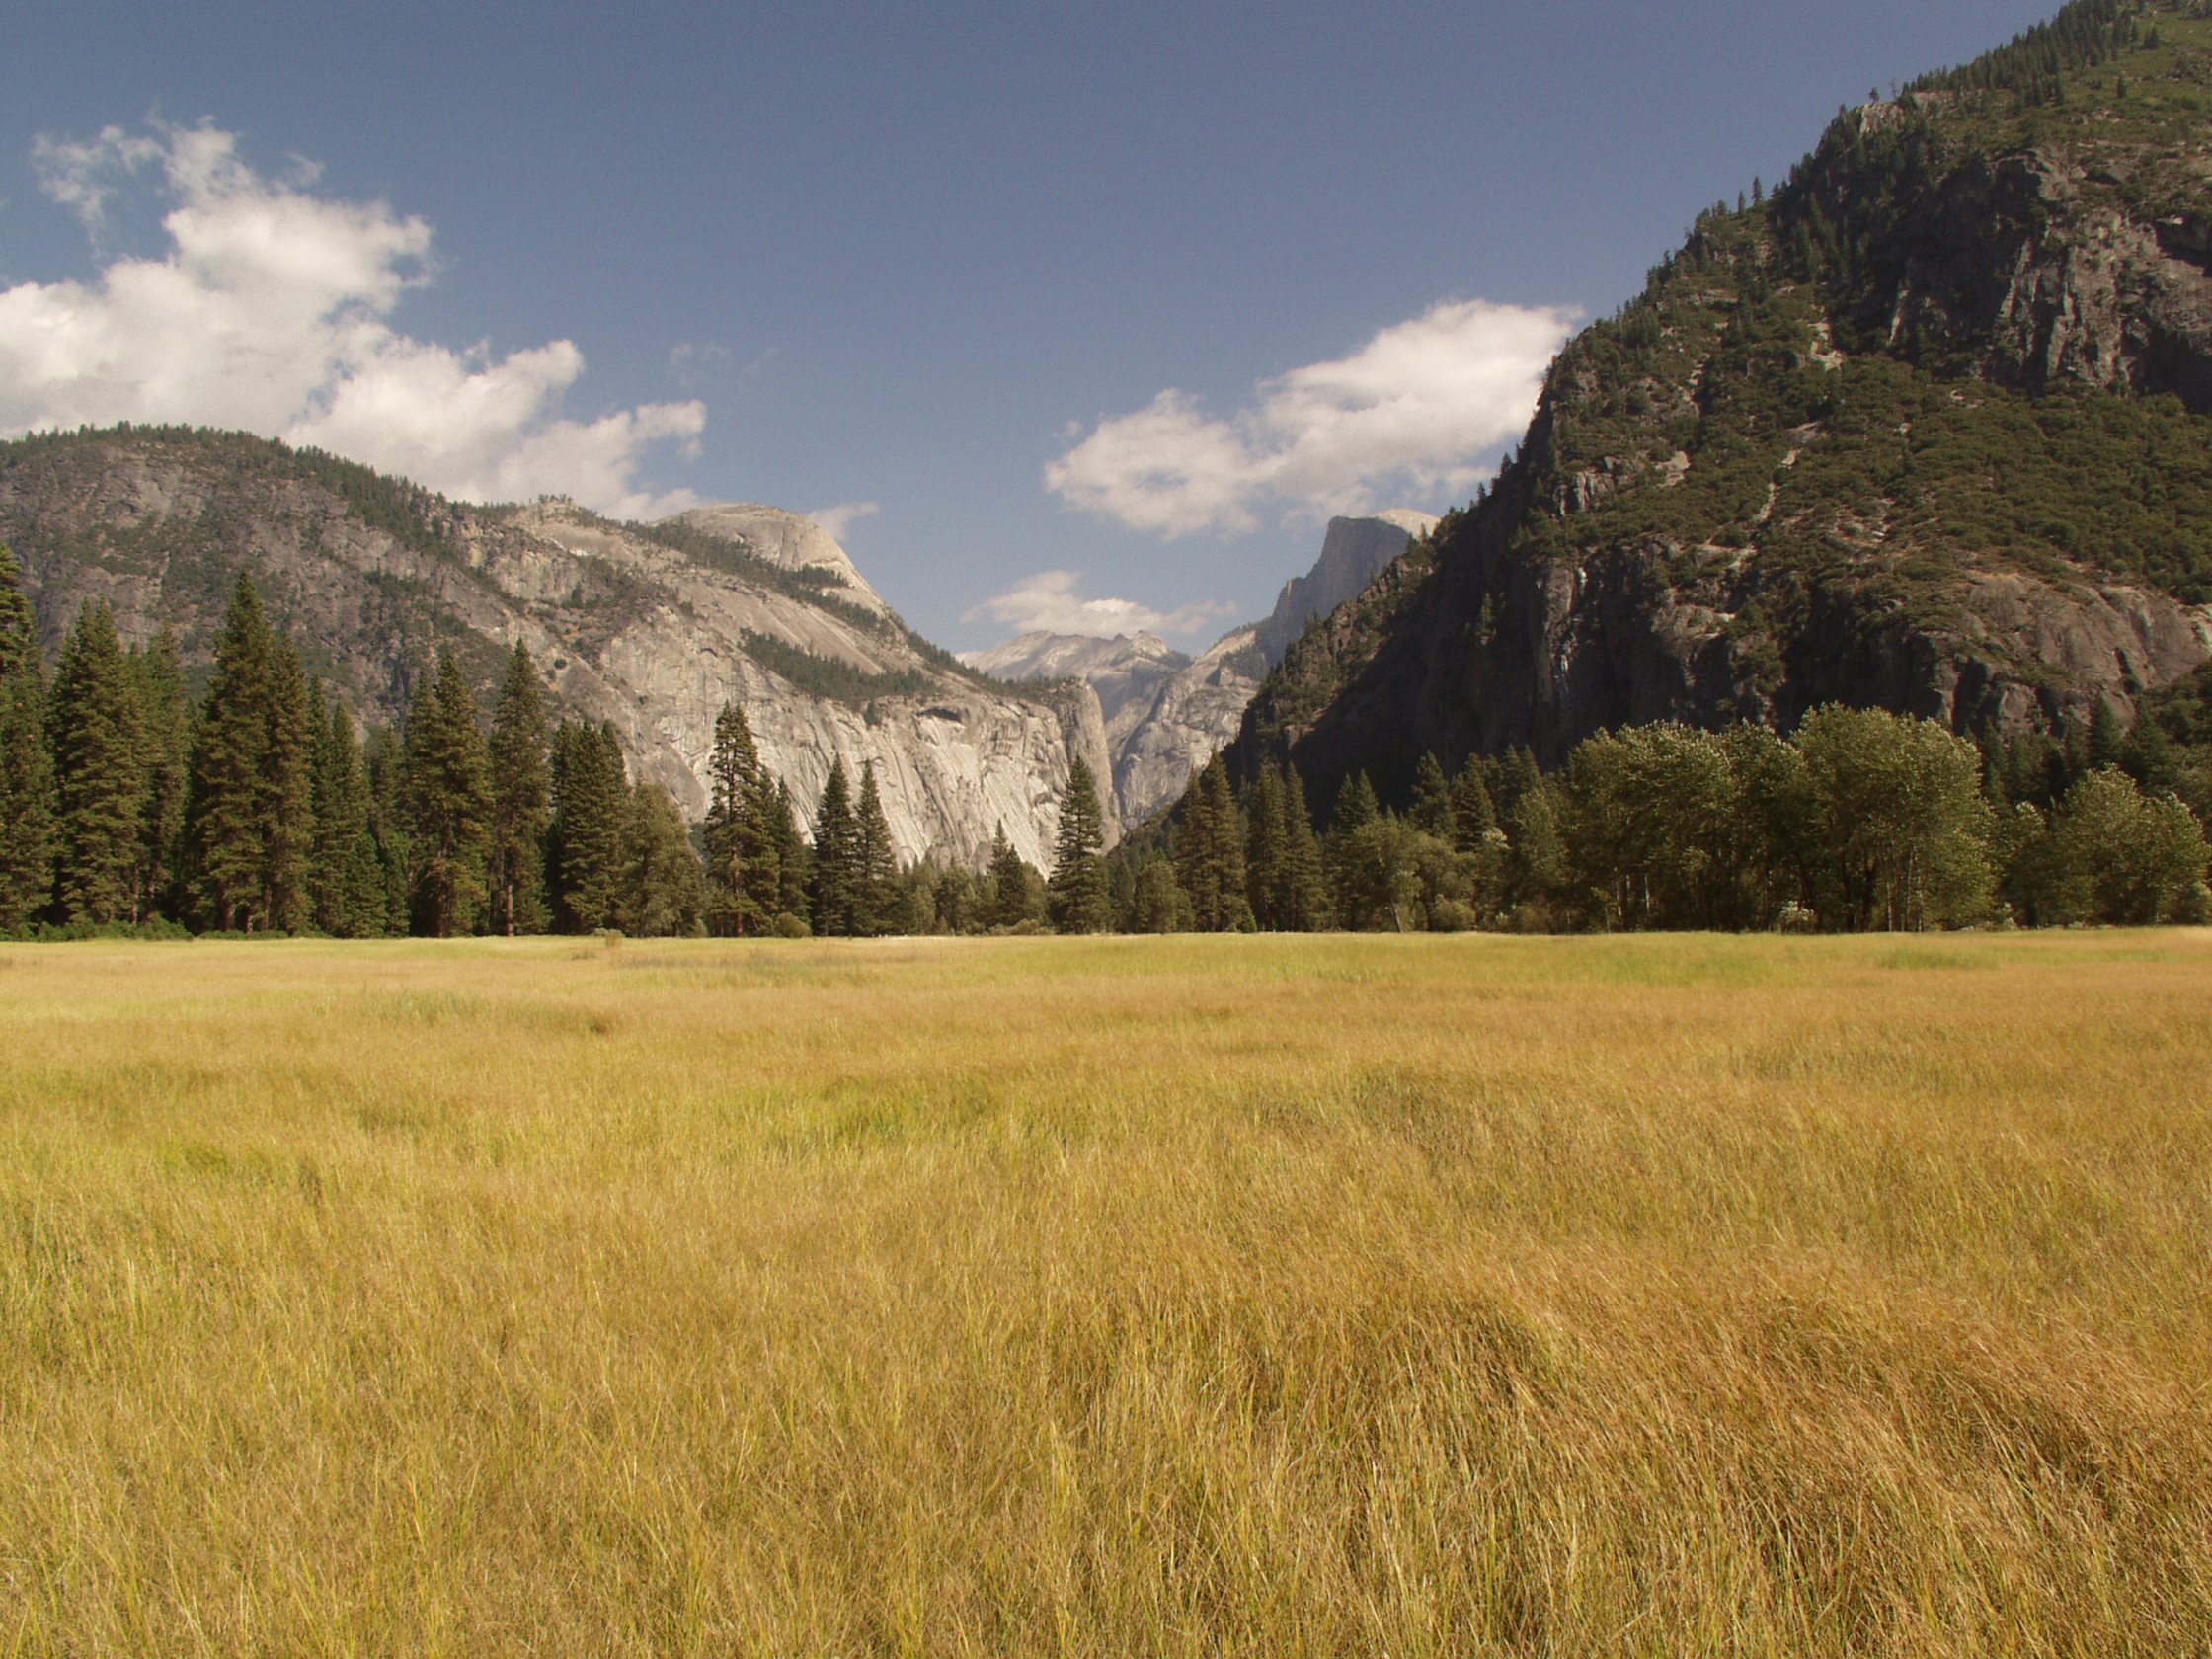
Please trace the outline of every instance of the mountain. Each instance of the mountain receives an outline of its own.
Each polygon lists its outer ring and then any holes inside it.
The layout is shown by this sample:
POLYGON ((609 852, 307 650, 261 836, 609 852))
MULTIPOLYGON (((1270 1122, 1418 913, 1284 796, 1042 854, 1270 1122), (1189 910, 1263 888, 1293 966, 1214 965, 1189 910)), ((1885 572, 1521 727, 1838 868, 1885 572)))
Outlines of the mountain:
POLYGON ((18 552, 49 652, 89 597, 111 599, 126 642, 175 626, 189 670, 202 677, 237 571, 250 572, 273 618, 289 629, 307 666, 369 723, 400 720, 427 666, 450 649, 486 700, 512 643, 522 641, 543 670, 554 715, 613 723, 635 773, 663 781, 693 820, 703 815, 714 719, 727 699, 745 706, 766 765, 784 778, 810 818, 836 755, 853 770, 873 760, 898 855, 983 866, 1000 824, 1023 858, 1048 870, 1071 757, 1082 754, 1101 777, 1111 768, 1098 699, 1079 679, 1017 691, 971 670, 909 631, 825 529, 798 514, 749 503, 705 507, 651 524, 617 524, 558 498, 513 507, 469 508, 352 463, 239 434, 122 427, 0 442, 0 539, 18 552))
POLYGON ((1256 641, 1271 668, 1280 663, 1287 650, 1314 615, 1324 615, 1363 591, 1412 540, 1427 535, 1439 521, 1435 515, 1401 509, 1359 517, 1334 517, 1328 523, 1320 556, 1307 575, 1287 582, 1270 616, 1258 625, 1256 641))
POLYGON ((1933 717, 1958 730, 2083 730, 2101 696, 2123 720, 2185 689, 2212 650, 2212 25, 2196 7, 2080 0, 2001 50, 1839 117, 1781 187, 1708 209, 1634 299, 1573 340, 1554 362, 1527 436, 1493 485, 1289 648, 1248 711, 1234 757, 1242 769, 1288 750, 1323 798, 1355 767, 1401 797, 1423 750, 1445 762, 1526 744, 1548 765, 1598 729, 1669 719, 1710 728, 1745 718, 1787 730, 1811 707, 1832 700, 1933 717))
POLYGON ((1363 591, 1377 574, 1439 521, 1413 510, 1393 510, 1368 516, 1331 518, 1312 570, 1286 583, 1268 619, 1229 631, 1195 661, 1147 631, 1109 639, 1037 631, 983 651, 960 654, 966 665, 1011 683, 1077 678, 1090 685, 1100 702, 1112 763, 1113 802, 1123 829, 1133 828, 1180 797, 1191 773, 1235 739, 1261 675, 1313 618, 1363 591))

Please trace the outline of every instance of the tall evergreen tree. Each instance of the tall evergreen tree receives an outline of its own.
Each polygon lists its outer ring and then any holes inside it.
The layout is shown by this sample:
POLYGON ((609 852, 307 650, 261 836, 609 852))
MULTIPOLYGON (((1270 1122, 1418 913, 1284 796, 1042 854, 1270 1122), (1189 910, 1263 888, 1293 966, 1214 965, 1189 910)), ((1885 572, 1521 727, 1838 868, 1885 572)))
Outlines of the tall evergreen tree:
POLYGON ((610 726, 574 725, 563 721, 553 739, 554 817, 549 841, 558 918, 567 931, 590 932, 617 924, 623 819, 628 800, 622 753, 610 726))
POLYGON ((809 900, 812 930, 819 936, 849 936, 856 932, 858 896, 858 828, 853 813, 849 779, 841 755, 834 758, 816 813, 812 877, 809 900))
POLYGON ((369 730, 362 743, 362 766, 367 785, 370 832, 375 844, 379 881, 382 894, 382 925, 373 931, 392 937, 406 936, 410 923, 412 848, 406 814, 406 759, 404 748, 390 726, 369 730))
POLYGON ((266 927, 289 931, 302 930, 310 923, 314 830, 312 814, 313 756, 321 726, 313 713, 306 674, 288 638, 273 635, 269 647, 269 703, 257 800, 257 817, 263 851, 260 914, 266 927))
POLYGON ((548 755, 549 738, 536 667, 524 645, 516 641, 496 702, 488 748, 491 804, 486 860, 490 930, 507 936, 543 932, 546 920, 542 890, 544 839, 551 816, 551 775, 548 755))
POLYGON ((1424 751, 1417 766, 1412 807, 1408 817, 1413 828, 1440 839, 1449 840, 1454 836, 1455 826, 1450 783, 1433 751, 1424 751))
POLYGON ((2088 732, 2085 756, 2087 769, 2095 770, 2119 765, 2122 755, 2124 733, 2107 698, 2098 695, 2088 732))
POLYGON ((140 914, 176 913, 181 901, 179 864, 188 782, 191 722, 175 632, 166 626, 151 645, 130 655, 140 705, 141 759, 145 780, 141 814, 139 858, 135 884, 140 914))
POLYGON ((64 643, 49 705, 49 740, 53 753, 59 835, 56 899, 63 919, 104 923, 135 919, 145 785, 139 689, 105 599, 85 605, 64 643))
POLYGON ((1103 821, 1094 778, 1086 762, 1078 756, 1071 761, 1068 788, 1063 803, 1055 846, 1055 865, 1049 888, 1050 914, 1056 928, 1063 933, 1091 933, 1111 930, 1112 913, 1101 857, 1104 839, 1103 821))
POLYGON ((710 760, 710 803, 704 830, 709 881, 719 927, 738 936, 764 931, 780 908, 780 863, 782 839, 774 817, 778 807, 742 706, 726 702, 716 722, 715 744, 710 760))
POLYGON ((433 693, 411 712, 406 735, 409 814, 414 831, 416 913, 421 926, 435 937, 447 937, 470 930, 485 895, 485 863, 493 808, 488 752, 476 723, 477 705, 455 657, 443 653, 433 693))
POLYGON ((20 567, 11 551, 0 545, 0 930, 13 930, 31 924, 50 901, 53 887, 53 784, 51 754, 45 736, 46 699, 37 622, 20 586, 20 567))
POLYGON ((1190 902, 1196 928, 1201 931, 1238 931, 1251 925, 1251 913, 1247 900, 1241 829, 1224 762, 1218 752, 1185 792, 1183 819, 1175 837, 1175 875, 1190 902))
MULTIPOLYGON (((336 938, 380 937, 386 930, 386 907, 377 846, 371 829, 371 802, 359 745, 344 704, 333 696, 317 721, 318 736, 313 758, 313 810, 315 834, 310 887, 312 919, 319 930, 336 938)), ((311 708, 320 708, 323 696, 319 684, 311 686, 311 708)))
POLYGON ((988 921, 991 926, 1015 927, 1029 918, 1028 868, 1007 836, 1002 821, 996 825, 989 870, 990 897, 988 921))
POLYGON ((1470 754, 1453 784, 1451 794, 1451 839, 1460 851, 1472 851, 1481 846, 1489 831, 1497 827, 1496 810, 1485 781, 1480 757, 1470 754))
POLYGON ((778 914, 804 918, 808 908, 807 896, 811 887, 812 851, 800 830, 796 804, 784 780, 778 779, 774 786, 772 824, 777 852, 776 870, 778 914))
POLYGON ((1284 830, 1283 872, 1280 883, 1281 928, 1291 931, 1321 931, 1332 925, 1332 915, 1323 851, 1314 830, 1302 779, 1294 764, 1285 768, 1282 809, 1284 830))
POLYGON ((264 800, 263 769, 269 741, 272 638, 250 577, 240 572, 215 649, 215 670, 201 705, 190 766, 186 815, 186 842, 201 913, 223 930, 269 924, 260 911, 267 858, 261 840, 264 800))
POLYGON ((1264 930, 1284 930, 1286 906, 1282 890, 1285 870, 1286 827, 1284 816, 1284 787, 1279 766, 1271 760, 1261 766, 1245 802, 1247 825, 1245 853, 1247 898, 1257 926, 1264 930))
POLYGON ((898 930, 898 863, 890 826, 882 804, 872 760, 864 761, 855 816, 854 890, 854 932, 874 936, 898 930))

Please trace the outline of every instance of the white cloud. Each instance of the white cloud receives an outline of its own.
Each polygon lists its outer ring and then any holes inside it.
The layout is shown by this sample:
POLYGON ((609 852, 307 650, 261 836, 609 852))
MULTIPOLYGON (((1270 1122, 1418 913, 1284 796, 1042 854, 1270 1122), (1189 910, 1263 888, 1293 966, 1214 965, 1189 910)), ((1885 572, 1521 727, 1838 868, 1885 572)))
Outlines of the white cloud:
POLYGON ((1224 601, 1200 601, 1164 613, 1131 600, 1115 598, 1082 598, 1075 592, 1080 574, 1057 569, 1032 576, 965 614, 962 621, 973 621, 986 616, 1011 628, 1016 635, 1039 631, 1108 638, 1146 630, 1161 634, 1187 636, 1203 633, 1235 611, 1234 605, 1224 601))
POLYGON ((1106 419, 1044 469, 1046 486, 1070 505, 1163 536, 1254 530, 1269 508, 1316 516, 1372 511, 1384 497, 1462 498, 1492 470, 1478 458, 1519 434, 1533 412, 1546 366, 1571 330, 1577 314, 1563 308, 1527 308, 1473 300, 1440 303, 1415 319, 1384 329, 1349 357, 1301 367, 1256 386, 1253 403, 1227 420, 1208 417, 1187 394, 1169 388, 1140 412, 1106 419))
POLYGON ((707 413, 699 401, 645 405, 585 423, 560 416, 561 397, 585 370, 582 353, 566 339, 494 358, 485 345, 461 353, 398 333, 387 320, 406 290, 429 280, 432 231, 420 216, 399 217, 387 204, 335 202, 312 194, 313 169, 303 165, 292 183, 272 183, 237 158, 235 135, 204 125, 134 136, 111 126, 90 142, 39 139, 34 158, 45 194, 76 212, 98 244, 112 197, 138 169, 159 164, 168 208, 166 257, 114 259, 93 282, 26 283, 0 291, 0 433, 121 421, 238 427, 336 451, 466 500, 511 500, 558 492, 621 516, 657 516, 696 504, 691 491, 655 492, 638 478, 650 445, 672 440, 689 452, 707 413))
POLYGON ((829 533, 832 539, 841 543, 850 525, 858 520, 875 515, 879 511, 878 503, 870 502, 845 503, 816 510, 805 514, 829 533))

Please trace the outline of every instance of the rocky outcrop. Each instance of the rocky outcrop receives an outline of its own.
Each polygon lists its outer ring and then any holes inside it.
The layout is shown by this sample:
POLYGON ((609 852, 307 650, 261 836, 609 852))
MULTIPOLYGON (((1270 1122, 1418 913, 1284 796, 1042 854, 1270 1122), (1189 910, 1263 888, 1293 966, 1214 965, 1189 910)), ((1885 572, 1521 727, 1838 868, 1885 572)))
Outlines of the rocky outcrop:
POLYGON ((962 662, 996 678, 1016 683, 1064 678, 1081 679, 1093 689, 1100 705, 1110 746, 1117 746, 1149 711, 1160 686, 1193 661, 1187 654, 1170 648, 1156 635, 1146 631, 1109 639, 1036 631, 987 650, 960 653, 962 662))
POLYGON ((1248 626, 1231 631, 1170 677, 1159 689, 1144 719, 1135 724, 1114 753, 1114 787, 1125 825, 1132 828, 1179 799, 1192 774, 1233 740, 1266 666, 1255 643, 1256 627, 1248 626))
POLYGON ((2162 51, 2143 50, 2133 101, 2119 104, 2114 75, 2057 93, 2047 64, 2033 64, 2033 99, 1991 77, 1847 113, 1774 198, 1707 214, 1633 302, 1571 342, 1553 366, 1528 436, 1493 485, 1286 650, 1248 711, 1233 758, 1240 770, 1288 752, 1321 799, 1354 767, 1401 798, 1424 751, 1446 763, 1524 745, 1549 765, 1597 730, 1669 719, 1711 728, 1746 719, 1784 728, 1830 700, 1925 715, 1960 730, 2082 729, 2100 698, 2128 721, 2141 697, 2212 661, 2212 156, 2190 88, 2212 73, 2212 30, 2177 24, 2162 51), (2146 97, 2154 70, 2182 91, 2146 97))
POLYGON ((1328 523, 1320 556, 1308 574, 1286 583, 1270 615, 1256 626, 1255 640, 1270 667, 1280 663, 1286 650, 1315 615, 1324 615, 1363 591, 1389 562, 1402 553, 1410 540, 1428 534, 1438 521, 1435 515, 1401 508, 1360 517, 1334 517, 1328 523))
POLYGON ((663 782, 693 819, 703 814, 714 722, 726 700, 745 707, 763 756, 811 817, 833 758, 874 764, 898 855, 982 866, 1000 826, 1023 858, 1047 869, 1071 757, 1081 754, 1101 777, 1113 767, 1097 697, 1079 680, 1020 693, 969 671, 911 634, 822 527, 796 514, 749 503, 701 509, 653 526, 615 524, 558 499, 504 510, 468 508, 358 469, 244 436, 127 431, 0 444, 0 538, 17 550, 50 651, 88 598, 109 598, 126 641, 147 641, 165 624, 177 629, 189 671, 204 673, 236 572, 250 571, 273 617, 290 631, 308 667, 371 724, 400 719, 426 665, 451 649, 487 695, 513 643, 523 642, 542 669, 555 715, 613 724, 636 774, 663 782))

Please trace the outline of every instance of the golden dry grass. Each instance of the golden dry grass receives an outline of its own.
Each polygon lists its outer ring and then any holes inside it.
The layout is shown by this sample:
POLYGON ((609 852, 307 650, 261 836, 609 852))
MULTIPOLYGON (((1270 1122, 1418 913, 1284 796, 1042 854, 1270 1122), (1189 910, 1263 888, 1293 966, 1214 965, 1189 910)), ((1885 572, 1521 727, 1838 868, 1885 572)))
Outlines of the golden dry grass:
POLYGON ((2102 933, 1891 940, 1373 938, 722 944, 0 946, 0 1653, 2204 1654, 2212 1628, 2212 935, 2102 933))

